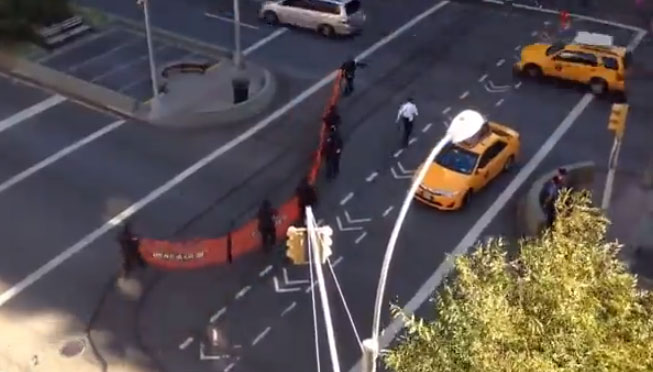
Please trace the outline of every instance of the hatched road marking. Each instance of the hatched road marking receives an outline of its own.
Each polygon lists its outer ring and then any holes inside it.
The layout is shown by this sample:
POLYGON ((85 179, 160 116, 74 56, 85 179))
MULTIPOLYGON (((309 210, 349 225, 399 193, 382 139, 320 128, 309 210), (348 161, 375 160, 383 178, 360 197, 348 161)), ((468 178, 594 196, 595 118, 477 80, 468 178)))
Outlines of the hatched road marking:
POLYGON ((39 114, 67 100, 66 98, 60 95, 54 95, 42 101, 22 110, 11 116, 0 121, 0 133, 14 126, 39 114))

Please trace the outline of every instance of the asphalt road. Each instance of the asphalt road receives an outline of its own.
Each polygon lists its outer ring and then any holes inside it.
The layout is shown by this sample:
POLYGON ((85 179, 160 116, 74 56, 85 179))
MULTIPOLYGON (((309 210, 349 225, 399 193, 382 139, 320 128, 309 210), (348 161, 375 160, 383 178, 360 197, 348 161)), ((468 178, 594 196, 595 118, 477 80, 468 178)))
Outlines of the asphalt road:
MULTIPOLYGON (((372 308, 380 264, 389 233, 409 182, 410 172, 417 167, 444 132, 443 121, 466 108, 476 108, 495 121, 511 126, 522 134, 522 155, 518 167, 510 174, 503 175, 475 197, 470 208, 454 213, 442 213, 416 203, 407 219, 393 264, 386 299, 404 305, 472 226, 506 188, 520 170, 545 144, 586 93, 577 87, 551 82, 542 84, 513 78, 510 68, 519 47, 534 41, 536 34, 556 19, 536 13, 508 15, 500 11, 453 3, 426 19, 378 52, 371 60, 376 62, 358 76, 358 93, 341 104, 346 141, 341 174, 337 181, 320 185, 321 200, 316 214, 336 230, 334 261, 335 270, 359 333, 367 337, 370 331, 372 308), (398 106, 409 95, 414 96, 421 112, 412 143, 406 150, 398 151, 399 135, 394 120, 398 106)), ((315 360, 310 293, 305 290, 309 274, 307 267, 286 267, 286 274, 291 283, 275 290, 274 278, 285 283, 283 271, 277 266, 267 272, 268 259, 257 257, 216 273, 197 273, 194 278, 171 277, 153 293, 144 308, 143 334, 149 347, 160 352, 161 359, 173 370, 190 366, 199 371, 315 370, 315 360), (229 351, 234 357, 217 360, 200 360, 199 351, 202 333, 210 318, 218 325, 233 348, 229 351), (171 313, 157 312, 162 300, 171 313), (172 318, 176 321, 168 327, 160 327, 172 318), (196 286, 203 278, 211 284, 196 286), (187 293, 196 291, 191 300, 187 293)), ((610 100, 594 99, 574 118, 572 126, 534 170, 532 178, 564 164, 585 160, 606 164, 612 138, 606 129, 610 100)), ((327 279, 343 371, 351 367, 360 355, 355 337, 333 281, 327 279)), ((635 138, 621 161, 640 168, 645 163, 643 135, 652 133, 640 116, 630 122, 635 138)), ((481 237, 515 234, 515 197, 500 211, 481 237)), ((614 27, 586 22, 575 24, 578 29, 612 34, 617 44, 627 45, 633 37, 633 32, 614 27)), ((322 368, 330 368, 323 328, 320 339, 322 368)), ((636 102, 641 90, 633 89, 631 101, 636 102)), ((419 314, 428 314, 430 305, 420 307, 419 314)), ((516 198, 523 194, 525 188, 519 187, 516 198)), ((387 311, 383 323, 389 323, 387 311)))
MULTIPOLYGON (((367 335, 377 274, 387 235, 408 182, 402 170, 414 170, 443 132, 446 117, 471 106, 522 132, 523 163, 532 156, 584 94, 572 87, 514 81, 509 71, 517 47, 532 41, 533 35, 551 18, 537 14, 508 16, 494 9, 451 3, 376 51, 368 60, 370 66, 359 75, 357 94, 342 103, 346 143, 341 176, 333 183, 320 185, 321 203, 317 215, 336 228, 336 218, 370 218, 370 222, 354 223, 362 229, 336 232, 336 271, 360 333, 367 335), (408 94, 415 97, 421 113, 411 146, 397 155, 398 134, 393 123, 398 105, 408 94)), ((4 327, 3 344, 10 344, 18 330, 55 342, 81 332, 94 310, 102 288, 119 266, 118 253, 112 234, 102 236, 42 277, 15 297, 6 292, 116 214, 252 125, 248 123, 215 131, 179 134, 120 120, 69 101, 53 99, 50 93, 0 78, 0 128, 13 123, 0 132, 0 148, 4 155, 0 164, 0 233, 5 239, 7 259, 0 262, 1 319, 4 327)), ((277 270, 258 276, 269 263, 269 258, 255 256, 232 268, 167 277, 175 286, 164 293, 153 292, 150 299, 165 296, 167 308, 154 302, 145 305, 144 339, 165 358, 173 370, 221 370, 233 363, 233 371, 314 369, 310 300, 305 292, 276 293, 271 279, 277 270), (178 346, 189 335, 201 332, 209 316, 225 306, 232 342, 241 345, 239 361, 198 361, 198 341, 181 351, 178 346), (213 281, 197 284, 202 275, 213 275, 213 281), (234 296, 249 284, 248 292, 234 301, 234 296)), ((315 143, 318 119, 328 92, 323 88, 263 130, 147 206, 136 217, 136 230, 152 237, 188 237, 223 233, 230 220, 243 221, 264 195, 279 201, 290 195, 315 143)), ((409 8, 400 4, 368 4, 374 21, 362 36, 349 40, 329 41, 304 32, 287 31, 256 50, 252 57, 289 77, 277 100, 277 107, 334 68, 345 56, 357 54, 432 4, 423 0, 409 8)), ((392 272, 387 294, 403 304, 512 179, 507 174, 475 198, 472 208, 458 213, 441 213, 416 205, 409 216, 392 272)), ((545 170, 570 159, 606 161, 611 137, 604 129, 609 103, 599 100, 591 103, 542 165, 545 170), (579 146, 591 134, 593 142, 579 146)), ((229 27, 205 16, 206 4, 191 4, 182 12, 172 0, 152 8, 155 24, 215 43, 228 32, 229 27)), ((625 147, 623 162, 635 166, 644 156, 650 129, 644 125, 648 112, 639 94, 632 98, 642 109, 633 111, 634 148, 625 147)), ((334 307, 343 366, 353 365, 358 351, 342 308, 334 307)), ((250 45, 276 31, 263 27, 243 32, 250 45)), ((98 59, 75 70, 90 76, 113 60, 98 59)), ((618 43, 626 44, 631 34, 620 29, 586 25, 615 35, 618 43)), ((494 234, 513 221, 503 212, 486 231, 494 234)), ((139 13, 120 1, 103 4, 136 17, 139 13)), ((288 268, 289 279, 307 280, 306 268, 288 268)), ((337 294, 330 283, 334 305, 337 294)))

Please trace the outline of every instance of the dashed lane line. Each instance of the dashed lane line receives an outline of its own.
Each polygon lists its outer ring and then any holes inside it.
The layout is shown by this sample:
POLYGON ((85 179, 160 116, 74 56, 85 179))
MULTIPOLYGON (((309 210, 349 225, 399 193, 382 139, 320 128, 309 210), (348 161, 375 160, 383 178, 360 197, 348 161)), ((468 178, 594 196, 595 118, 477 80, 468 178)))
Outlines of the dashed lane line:
POLYGON ((374 171, 376 172, 372 172, 368 177, 365 178, 366 182, 370 182, 374 180, 378 175, 378 172, 374 171))
POLYGON ((382 217, 386 217, 394 208, 394 206, 390 206, 382 213, 382 217))
POLYGON ((226 307, 222 307, 222 308, 212 315, 209 320, 210 320, 210 323, 213 323, 218 320, 221 316, 225 314, 227 310, 226 307))
POLYGON ((462 93, 459 97, 461 100, 466 98, 469 94, 469 91, 466 91, 462 93))
POLYGON ((194 338, 192 337, 188 337, 186 340, 179 345, 179 349, 182 350, 186 349, 194 340, 194 338))
POLYGON ((224 368, 223 372, 229 372, 235 367, 236 363, 237 362, 232 362, 224 368))
POLYGON ((417 141, 418 139, 415 137, 411 138, 409 141, 409 145, 411 145, 417 141))
POLYGON ((353 192, 349 192, 340 202, 340 205, 343 206, 353 198, 354 194, 353 192))
POLYGON ((340 256, 334 260, 332 264, 332 268, 333 266, 334 268, 342 262, 344 258, 343 256, 340 256))
POLYGON ((241 298, 251 289, 251 285, 248 285, 244 287, 235 295, 235 298, 236 300, 241 298))
POLYGON ((521 45, 517 45, 514 49, 514 51, 519 51, 521 47, 521 45))
POLYGON ((254 346, 262 340, 268 333, 271 329, 270 325, 269 327, 268 325, 261 333, 256 336, 256 338, 252 341, 251 345, 254 346))
POLYGON ((502 66, 505 62, 505 59, 499 59, 501 60, 497 61, 496 66, 498 67, 502 66))
POLYGON ((393 155, 394 158, 398 158, 403 152, 403 149, 400 149, 396 151, 393 155))
POLYGON ((443 109, 442 114, 445 115, 451 110, 451 107, 445 107, 447 108, 443 109))
POLYGON ((522 83, 521 81, 517 83, 516 83, 514 87, 516 88, 514 89, 519 89, 521 87, 522 83))
POLYGON ((60 95, 55 95, 20 111, 0 121, 0 133, 43 112, 67 100, 65 97, 60 95))
POLYGON ((423 129, 422 128, 422 133, 425 133, 431 128, 432 124, 433 123, 428 123, 428 125, 427 123, 423 129))
POLYGON ((495 103, 495 107, 498 107, 502 105, 504 101, 503 97, 502 99, 500 99, 495 103))
POLYGON ((273 269, 272 265, 269 265, 260 272, 259 273, 259 277, 263 277, 264 276, 268 273, 273 269))
POLYGON ((284 317, 287 313, 291 311, 296 307, 297 303, 294 301, 292 303, 281 312, 281 317, 284 317))
POLYGON ((357 245, 367 236, 367 232, 364 231, 359 237, 357 237, 356 241, 355 239, 355 244, 357 245))
POLYGON ((488 74, 485 74, 481 76, 478 80, 479 83, 484 81, 486 78, 487 80, 488 74))

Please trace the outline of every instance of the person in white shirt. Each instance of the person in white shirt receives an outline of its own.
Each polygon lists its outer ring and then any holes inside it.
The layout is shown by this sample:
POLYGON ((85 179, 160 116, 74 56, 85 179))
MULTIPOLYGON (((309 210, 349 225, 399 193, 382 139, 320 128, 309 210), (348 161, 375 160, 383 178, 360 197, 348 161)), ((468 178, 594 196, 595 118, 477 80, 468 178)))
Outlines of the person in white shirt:
POLYGON ((404 148, 408 146, 409 141, 413 128, 414 119, 418 116, 418 110, 412 98, 409 97, 405 103, 403 103, 398 112, 396 122, 398 122, 401 118, 403 125, 403 139, 402 143, 404 148))

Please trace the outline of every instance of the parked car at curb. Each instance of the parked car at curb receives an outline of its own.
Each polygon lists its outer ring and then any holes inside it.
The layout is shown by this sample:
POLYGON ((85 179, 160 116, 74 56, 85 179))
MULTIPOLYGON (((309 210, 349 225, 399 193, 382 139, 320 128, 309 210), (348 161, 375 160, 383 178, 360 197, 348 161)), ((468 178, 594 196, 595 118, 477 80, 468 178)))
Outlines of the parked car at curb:
POLYGON ((361 0, 277 0, 263 2, 258 16, 267 24, 285 24, 314 30, 326 37, 332 37, 338 35, 350 35, 359 32, 365 23, 366 16, 361 8, 361 0))
POLYGON ((473 194, 481 190, 500 174, 510 170, 519 154, 520 146, 519 133, 505 126, 491 122, 486 122, 481 130, 473 138, 458 144, 450 144, 439 153, 432 164, 423 164, 420 168, 424 166, 429 167, 425 176, 415 195, 416 200, 440 210, 457 210, 468 204, 473 194))

